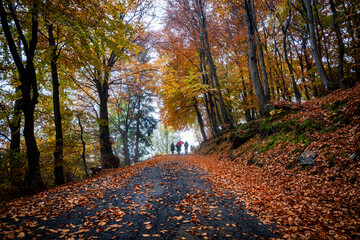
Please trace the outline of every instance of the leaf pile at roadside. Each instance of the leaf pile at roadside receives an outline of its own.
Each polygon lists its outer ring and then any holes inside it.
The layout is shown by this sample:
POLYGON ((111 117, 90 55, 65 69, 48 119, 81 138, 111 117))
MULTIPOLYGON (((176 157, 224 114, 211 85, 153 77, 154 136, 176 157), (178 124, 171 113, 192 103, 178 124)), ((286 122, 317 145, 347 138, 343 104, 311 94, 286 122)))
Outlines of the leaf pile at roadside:
MULTIPOLYGON (((117 189, 126 185, 128 179, 135 175, 139 170, 156 164, 162 160, 155 158, 154 159, 128 167, 114 170, 104 170, 99 174, 84 180, 78 182, 66 184, 62 186, 54 188, 29 196, 19 198, 7 203, 3 202, 0 207, 0 226, 3 230, 0 234, 3 238, 8 239, 22 238, 26 233, 31 235, 34 228, 38 227, 38 221, 47 221, 49 217, 52 219, 63 215, 63 213, 71 211, 76 207, 81 206, 90 209, 97 206, 90 205, 94 199, 102 199, 104 192, 110 189, 117 189), (19 227, 17 223, 20 218, 28 218, 33 220, 28 220, 22 221, 19 227), (12 225, 2 220, 9 218, 12 220, 12 225)), ((79 229, 79 235, 85 229, 79 229)), ((57 233, 52 229, 45 229, 57 233)), ((100 226, 103 223, 99 222, 100 226)))
POLYGON ((217 138, 202 147, 199 152, 213 154, 196 160, 193 164, 200 165, 212 175, 208 180, 213 182, 214 186, 231 190, 241 198, 251 210, 257 212, 265 222, 275 221, 280 224, 284 238, 295 239, 349 239, 360 238, 360 184, 359 180, 360 170, 359 154, 360 146, 360 84, 351 89, 335 91, 325 97, 311 100, 304 103, 291 105, 287 103, 282 103, 276 108, 280 116, 274 116, 270 119, 263 120, 265 125, 257 124, 265 130, 248 139, 235 150, 229 132, 220 142, 217 138), (301 166, 299 162, 299 155, 305 151, 312 151, 316 156, 314 163, 308 166, 301 166), (287 113, 282 115, 282 109, 288 109, 287 113))

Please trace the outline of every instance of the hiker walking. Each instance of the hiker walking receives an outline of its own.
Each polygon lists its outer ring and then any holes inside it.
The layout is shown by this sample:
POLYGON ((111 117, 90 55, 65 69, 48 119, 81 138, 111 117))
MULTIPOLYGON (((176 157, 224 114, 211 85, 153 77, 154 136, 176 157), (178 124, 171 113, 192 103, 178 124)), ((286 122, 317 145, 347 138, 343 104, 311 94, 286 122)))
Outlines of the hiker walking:
POLYGON ((180 154, 181 150, 181 146, 185 143, 181 141, 178 141, 176 144, 176 146, 178 154, 180 154))
POLYGON ((185 154, 187 154, 189 145, 187 141, 186 141, 184 145, 185 149, 185 154))
POLYGON ((181 145, 176 145, 177 151, 179 155, 181 151, 181 145))
POLYGON ((174 143, 171 143, 171 153, 174 154, 175 147, 174 143))

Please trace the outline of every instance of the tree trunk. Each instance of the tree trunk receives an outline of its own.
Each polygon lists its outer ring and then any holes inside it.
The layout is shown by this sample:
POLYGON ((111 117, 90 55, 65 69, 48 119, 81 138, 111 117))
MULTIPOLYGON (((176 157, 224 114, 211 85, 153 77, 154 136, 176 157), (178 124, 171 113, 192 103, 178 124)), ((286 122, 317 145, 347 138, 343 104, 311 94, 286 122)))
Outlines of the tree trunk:
POLYGON ((96 85, 97 90, 99 97, 99 117, 98 121, 99 127, 100 152, 102 168, 119 168, 119 163, 118 159, 114 155, 112 149, 112 143, 110 139, 110 135, 108 113, 108 103, 109 93, 108 95, 109 87, 109 83, 110 71, 114 65, 116 60, 115 61, 116 55, 112 52, 109 57, 107 63, 103 65, 104 76, 101 77, 104 79, 93 79, 96 85))
POLYGON ((141 112, 140 111, 141 98, 142 97, 138 96, 137 109, 138 112, 136 118, 136 128, 135 145, 135 150, 134 163, 140 162, 139 161, 139 150, 140 132, 140 116, 141 112))
POLYGON ((344 85, 342 81, 344 77, 344 71, 343 67, 344 63, 344 52, 345 52, 344 48, 344 44, 338 20, 336 8, 333 0, 329 0, 333 17, 333 23, 336 34, 337 37, 339 50, 338 55, 338 79, 338 85, 341 87, 345 86, 344 85))
MULTIPOLYGON (((218 131, 218 126, 216 123, 215 117, 213 109, 212 98, 211 93, 212 92, 208 91, 204 93, 203 93, 206 110, 208 117, 208 118, 210 122, 210 126, 214 136, 216 136, 218 131)), ((206 68, 205 57, 202 49, 199 50, 200 64, 200 71, 202 75, 202 78, 203 84, 209 85, 209 82, 207 73, 206 68)))
POLYGON ((314 74, 311 73, 312 64, 311 63, 306 50, 306 40, 304 36, 302 39, 302 49, 304 54, 304 58, 306 67, 310 81, 312 84, 314 97, 318 97, 318 91, 315 82, 316 82, 316 78, 315 78, 314 74))
MULTIPOLYGON (((20 150, 21 136, 20 132, 21 120, 21 99, 16 99, 15 102, 14 110, 12 119, 9 121, 9 125, 11 133, 10 144, 9 154, 10 160, 10 180, 11 184, 15 186, 19 186, 20 183, 21 185, 21 173, 19 168, 20 158, 19 160, 20 150)), ((16 94, 18 94, 21 88, 17 87, 16 90, 16 94)))
MULTIPOLYGON (((275 71, 281 76, 282 88, 281 95, 283 99, 283 100, 287 101, 288 93, 285 82, 284 75, 282 60, 281 55, 277 46, 277 42, 274 36, 274 48, 276 53, 275 56, 275 62, 277 63, 279 63, 275 65, 275 71), (278 71, 276 71, 276 68, 278 68, 278 71)), ((279 91, 279 88, 278 89, 279 91)), ((291 99, 290 100, 291 102, 291 99)))
POLYGON ((222 95, 221 89, 217 75, 217 72, 215 64, 211 53, 206 26, 206 19, 203 8, 203 3, 199 0, 197 0, 198 10, 197 12, 199 20, 199 35, 200 41, 202 44, 209 67, 210 77, 214 82, 217 90, 219 106, 221 111, 224 124, 228 125, 227 127, 233 128, 234 124, 232 119, 225 105, 222 95))
POLYGON ((79 125, 80 127, 80 137, 82 144, 82 154, 81 154, 83 162, 85 172, 86 176, 87 177, 91 176, 90 175, 88 171, 88 167, 87 166, 85 153, 86 149, 86 144, 83 137, 84 133, 83 127, 81 123, 80 117, 78 116, 77 115, 79 125))
POLYGON ((125 128, 123 138, 123 144, 124 160, 125 166, 130 166, 131 164, 129 149, 128 140, 128 128, 126 125, 125 128))
POLYGON ((322 45, 324 46, 324 50, 325 54, 327 67, 328 67, 329 79, 330 82, 334 82, 333 80, 333 76, 329 59, 329 55, 328 44, 326 40, 326 38, 323 26, 320 20, 320 18, 318 12, 318 8, 316 7, 314 8, 315 12, 316 20, 317 20, 321 33, 323 41, 322 44, 320 37, 318 38, 319 42, 319 46, 322 45))
POLYGON ((255 36, 255 32, 253 14, 251 8, 251 4, 249 0, 245 0, 246 21, 248 30, 248 45, 249 51, 248 55, 250 71, 251 73, 251 77, 257 98, 259 107, 260 117, 264 117, 268 115, 268 110, 266 106, 268 103, 266 98, 264 94, 263 88, 260 80, 256 57, 256 52, 255 39, 254 41, 255 36))
MULTIPOLYGON (((41 177, 40 166, 40 152, 39 152, 34 132, 34 112, 38 97, 37 88, 35 90, 34 81, 33 84, 34 89, 28 85, 29 80, 23 80, 22 81, 23 83, 21 87, 23 96, 22 101, 22 109, 24 113, 24 136, 26 144, 28 163, 28 186, 30 191, 32 191, 45 188, 41 177), (31 98, 31 93, 33 90, 33 98, 31 98)), ((35 71, 24 78, 31 78, 36 79, 36 75, 35 71)))
POLYGON ((305 4, 308 28, 309 30, 311 47, 312 53, 315 63, 318 72, 324 89, 326 91, 330 90, 329 88, 330 82, 326 74, 320 55, 317 46, 315 33, 314 20, 312 9, 312 7, 311 0, 304 0, 305 4))
POLYGON ((201 114, 198 108, 198 103, 196 98, 194 98, 194 106, 197 116, 197 118, 199 126, 203 139, 203 141, 207 141, 207 139, 205 131, 204 125, 201 114))
POLYGON ((266 68, 263 51, 262 45, 263 45, 261 40, 256 21, 256 13, 255 9, 254 0, 251 0, 252 11, 253 15, 255 31, 255 35, 256 39, 255 43, 257 47, 258 56, 260 61, 260 67, 262 75, 263 84, 264 88, 264 92, 265 98, 269 101, 271 96, 270 95, 270 89, 267 75, 266 68))
POLYGON ((286 62, 287 63, 290 74, 290 78, 291 77, 295 95, 296 99, 297 102, 301 102, 301 95, 298 89, 296 82, 292 65, 290 62, 288 55, 287 46, 287 31, 289 26, 289 22, 287 22, 286 26, 282 26, 283 38, 284 57, 286 62))
POLYGON ((100 156, 101 160, 102 168, 115 168, 119 166, 114 166, 111 160, 114 156, 113 152, 112 151, 112 145, 110 139, 110 134, 108 116, 108 105, 107 107, 108 99, 108 85, 107 81, 104 81, 104 83, 100 83, 100 81, 96 81, 97 85, 97 88, 100 102, 99 111, 99 117, 98 121, 99 125, 99 129, 100 151, 100 156))
POLYGON ((40 166, 40 156, 34 132, 34 115, 35 107, 38 102, 38 91, 36 73, 34 65, 34 60, 35 52, 38 41, 38 7, 36 2, 31 7, 31 30, 27 32, 31 39, 28 42, 21 28, 20 22, 11 3, 7 6, 11 14, 9 15, 4 8, 3 1, 0 1, 0 17, 3 31, 15 64, 20 76, 21 87, 22 96, 21 100, 22 106, 22 110, 24 114, 24 136, 26 144, 27 157, 28 161, 28 187, 30 191, 32 191, 45 188, 41 177, 40 166), (8 21, 8 15, 11 16, 16 25, 16 29, 19 35, 19 37, 25 48, 21 50, 26 56, 26 60, 25 67, 16 46, 8 21))
POLYGON ((58 76, 57 63, 59 55, 57 52, 57 48, 53 32, 53 25, 48 25, 49 44, 52 49, 51 56, 51 73, 52 77, 53 97, 54 120, 55 126, 55 137, 56 141, 54 155, 54 161, 55 167, 54 165, 55 184, 60 185, 65 183, 63 171, 63 137, 61 117, 60 107, 59 84, 58 76))
POLYGON ((310 100, 310 98, 307 85, 306 82, 305 76, 304 74, 305 70, 303 61, 303 57, 296 46, 296 43, 293 35, 289 35, 291 36, 292 44, 295 50, 296 54, 298 58, 301 71, 301 75, 302 81, 304 87, 305 95, 307 100, 310 100))

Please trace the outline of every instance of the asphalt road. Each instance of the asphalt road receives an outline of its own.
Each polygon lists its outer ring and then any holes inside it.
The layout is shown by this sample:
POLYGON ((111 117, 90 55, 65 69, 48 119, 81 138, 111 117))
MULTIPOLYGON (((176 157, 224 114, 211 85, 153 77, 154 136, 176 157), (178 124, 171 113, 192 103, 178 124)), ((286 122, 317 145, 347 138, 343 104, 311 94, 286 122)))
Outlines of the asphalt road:
MULTIPOLYGON (((274 234, 269 231, 269 226, 261 224, 253 214, 248 214, 246 210, 231 194, 222 192, 215 192, 205 178, 206 173, 200 169, 186 165, 181 162, 181 156, 176 156, 177 160, 158 164, 141 170, 122 187, 111 189, 103 188, 103 197, 91 199, 84 204, 75 204, 72 210, 51 216, 51 213, 41 220, 30 217, 19 217, 15 222, 13 218, 1 219, 2 223, 17 225, 20 229, 15 235, 28 239, 262 239, 277 238, 274 234), (24 224, 35 220, 37 221, 32 230, 24 235, 21 234, 21 228, 24 224)), ((96 189, 95 184, 102 185, 100 178, 97 183, 92 185, 88 189, 96 189)))

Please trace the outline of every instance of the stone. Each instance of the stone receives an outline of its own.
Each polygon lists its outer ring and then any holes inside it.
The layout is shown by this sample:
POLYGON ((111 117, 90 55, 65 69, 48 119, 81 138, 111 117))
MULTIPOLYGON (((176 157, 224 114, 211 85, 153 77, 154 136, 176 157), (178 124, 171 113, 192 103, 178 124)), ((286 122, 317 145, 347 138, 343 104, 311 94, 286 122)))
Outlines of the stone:
POLYGON ((305 165, 311 165, 313 164, 316 157, 316 154, 314 152, 310 151, 305 151, 299 156, 299 160, 300 164, 304 166, 305 165))

